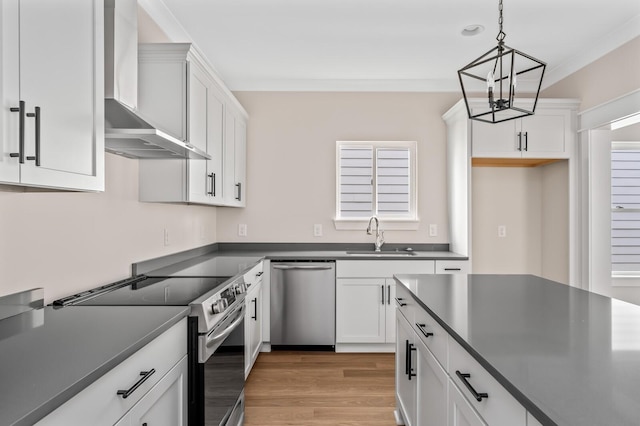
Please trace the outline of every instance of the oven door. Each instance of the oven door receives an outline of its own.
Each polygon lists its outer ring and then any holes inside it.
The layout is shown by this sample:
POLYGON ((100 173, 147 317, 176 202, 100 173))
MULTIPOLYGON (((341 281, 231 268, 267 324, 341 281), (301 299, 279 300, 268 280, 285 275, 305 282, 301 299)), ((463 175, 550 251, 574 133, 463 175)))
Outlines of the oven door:
POLYGON ((197 410, 200 415, 196 425, 215 426, 237 426, 243 424, 244 414, 244 407, 243 392, 245 380, 244 374, 245 352, 244 318, 245 310, 245 303, 241 301, 220 324, 209 333, 198 337, 198 373, 196 379, 200 382, 198 387, 200 391, 197 410))

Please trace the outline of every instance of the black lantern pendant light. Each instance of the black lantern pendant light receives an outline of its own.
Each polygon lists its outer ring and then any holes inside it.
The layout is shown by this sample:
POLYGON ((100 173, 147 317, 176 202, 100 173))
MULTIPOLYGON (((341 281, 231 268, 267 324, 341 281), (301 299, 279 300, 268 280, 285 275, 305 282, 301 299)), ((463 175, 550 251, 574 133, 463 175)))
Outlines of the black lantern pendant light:
POLYGON ((497 46, 458 71, 459 78, 469 118, 490 123, 496 123, 534 114, 546 65, 545 63, 504 44, 505 34, 503 30, 503 1, 499 0, 499 32, 496 38, 498 42, 497 46), (470 108, 468 94, 483 93, 487 94, 487 101, 479 106, 475 104, 470 108), (535 97, 531 96, 526 97, 520 96, 524 91, 532 93, 535 88, 535 97))

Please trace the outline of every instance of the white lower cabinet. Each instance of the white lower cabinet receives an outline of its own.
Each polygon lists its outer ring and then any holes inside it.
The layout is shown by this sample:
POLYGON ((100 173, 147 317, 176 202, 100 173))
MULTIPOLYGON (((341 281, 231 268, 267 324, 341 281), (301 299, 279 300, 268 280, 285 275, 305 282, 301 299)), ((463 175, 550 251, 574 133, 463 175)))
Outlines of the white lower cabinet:
POLYGON ((417 411, 416 416, 418 425, 425 426, 440 426, 447 425, 447 400, 449 381, 447 374, 431 352, 420 339, 415 339, 417 351, 417 411))
POLYGON ((402 273, 434 273, 434 261, 430 260, 337 260, 336 265, 336 352, 361 352, 394 351, 395 347, 396 314, 395 309, 396 285, 392 275, 402 273))
POLYGON ((256 360, 261 349, 263 339, 262 330, 263 315, 262 304, 262 294, 263 296, 262 279, 251 286, 245 301, 246 305, 245 324, 245 378, 248 376, 256 360))
POLYGON ((187 393, 185 388, 188 366, 186 356, 146 394, 140 400, 115 426, 186 426, 186 421, 187 393))
POLYGON ((417 378, 415 362, 416 358, 415 353, 416 350, 413 330, 405 317, 399 312, 396 318, 397 327, 396 332, 397 339, 396 344, 396 396, 398 407, 404 420, 404 425, 409 426, 414 426, 418 424, 416 421, 416 402, 417 386, 418 382, 417 378))
POLYGON ((448 401, 449 421, 447 424, 450 426, 488 426, 486 424, 452 381, 450 381, 447 395, 448 401))
POLYGON ((150 426, 177 426, 186 425, 187 419, 187 326, 185 318, 143 347, 37 423, 36 426, 61 426, 76 425, 110 426, 116 424, 120 426, 139 425, 146 423, 150 426), (126 397, 119 392, 127 391, 126 397))

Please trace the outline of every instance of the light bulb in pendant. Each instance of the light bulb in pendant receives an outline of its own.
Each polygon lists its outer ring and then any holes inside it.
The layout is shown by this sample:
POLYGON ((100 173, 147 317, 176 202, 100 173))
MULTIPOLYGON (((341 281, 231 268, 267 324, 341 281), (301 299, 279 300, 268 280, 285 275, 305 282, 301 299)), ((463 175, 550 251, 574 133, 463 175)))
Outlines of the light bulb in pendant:
POLYGON ((486 84, 487 82, 487 91, 493 91, 495 88, 495 81, 493 72, 489 71, 487 75, 486 84))

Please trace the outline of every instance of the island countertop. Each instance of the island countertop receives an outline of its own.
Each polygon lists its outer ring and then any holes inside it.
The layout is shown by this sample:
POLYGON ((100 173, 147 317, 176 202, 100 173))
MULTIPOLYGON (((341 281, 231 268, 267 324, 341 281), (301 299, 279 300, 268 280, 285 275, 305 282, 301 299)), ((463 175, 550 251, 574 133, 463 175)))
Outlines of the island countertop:
POLYGON ((396 275, 396 280, 409 289, 416 301, 529 411, 544 425, 573 426, 638 425, 640 420, 640 391, 640 306, 613 299, 530 275, 460 275, 396 275))

